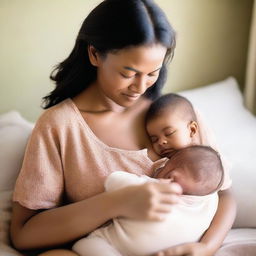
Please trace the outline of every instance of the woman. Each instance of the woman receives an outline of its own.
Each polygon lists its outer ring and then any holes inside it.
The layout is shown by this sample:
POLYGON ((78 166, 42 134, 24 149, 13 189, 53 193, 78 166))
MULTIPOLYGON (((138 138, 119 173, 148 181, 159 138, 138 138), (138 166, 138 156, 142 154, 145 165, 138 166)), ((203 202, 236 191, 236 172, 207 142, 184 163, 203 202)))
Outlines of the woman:
MULTIPOLYGON (((114 217, 121 216, 137 219, 160 220, 170 211, 172 204, 178 202, 181 189, 177 184, 149 184, 128 187, 116 192, 104 192, 103 185, 105 178, 112 172, 118 170, 133 170, 134 173, 151 175, 152 161, 148 158, 146 149, 149 144, 144 128, 144 115, 152 100, 158 97, 165 80, 167 61, 172 58, 175 45, 175 34, 162 10, 151 0, 106 0, 97 6, 86 18, 79 32, 74 48, 68 58, 58 65, 51 77, 56 83, 56 87, 44 100, 46 110, 36 124, 27 147, 22 168, 15 187, 13 213, 11 228, 11 236, 14 246, 21 250, 39 249, 46 248, 40 255, 76 255, 68 250, 70 244, 85 234, 90 232, 114 217), (48 248, 63 248, 67 249, 55 250, 48 248)), ((227 192, 220 196, 220 206, 213 223, 199 243, 187 244, 166 250, 164 255, 212 255, 221 244, 234 219, 234 206, 231 195, 227 192)))

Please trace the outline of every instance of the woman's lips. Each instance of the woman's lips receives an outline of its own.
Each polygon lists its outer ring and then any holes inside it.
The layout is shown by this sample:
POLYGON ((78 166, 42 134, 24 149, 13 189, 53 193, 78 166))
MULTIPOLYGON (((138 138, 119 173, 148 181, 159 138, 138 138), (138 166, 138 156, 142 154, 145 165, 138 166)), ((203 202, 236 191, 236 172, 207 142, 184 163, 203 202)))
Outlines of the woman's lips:
POLYGON ((125 96, 130 99, 135 100, 139 98, 140 96, 140 94, 122 94, 125 96))

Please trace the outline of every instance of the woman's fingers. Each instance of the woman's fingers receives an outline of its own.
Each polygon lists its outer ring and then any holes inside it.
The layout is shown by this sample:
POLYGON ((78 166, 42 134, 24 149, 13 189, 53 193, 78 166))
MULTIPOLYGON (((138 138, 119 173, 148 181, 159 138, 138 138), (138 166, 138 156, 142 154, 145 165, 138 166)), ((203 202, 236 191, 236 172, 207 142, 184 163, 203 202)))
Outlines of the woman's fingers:
POLYGON ((169 183, 161 182, 156 184, 159 186, 159 191, 163 193, 176 194, 180 195, 181 193, 182 195, 182 190, 181 186, 177 183, 173 182, 169 183))
POLYGON ((158 187, 158 191, 159 195, 158 201, 161 205, 164 204, 176 204, 180 202, 180 196, 182 193, 182 189, 180 185, 176 183, 167 184, 161 183, 160 183, 158 187))
POLYGON ((179 197, 182 192, 181 187, 176 183, 163 183, 161 182, 157 183, 154 182, 141 185, 127 187, 122 190, 123 194, 120 198, 120 191, 119 194, 120 201, 124 202, 120 211, 120 216, 124 216, 132 218, 140 219, 155 220, 160 220, 165 219, 167 214, 171 211, 174 204, 179 203, 179 197))
POLYGON ((161 196, 160 203, 163 204, 176 204, 180 202, 180 198, 179 195, 172 194, 168 195, 164 194, 161 196))
POLYGON ((181 188, 178 184, 172 184, 172 186, 165 184, 168 186, 159 186, 158 189, 158 193, 154 199, 152 203, 153 206, 151 210, 151 214, 150 219, 153 220, 164 220, 172 210, 174 206, 174 204, 176 204, 180 202, 180 198, 181 188))

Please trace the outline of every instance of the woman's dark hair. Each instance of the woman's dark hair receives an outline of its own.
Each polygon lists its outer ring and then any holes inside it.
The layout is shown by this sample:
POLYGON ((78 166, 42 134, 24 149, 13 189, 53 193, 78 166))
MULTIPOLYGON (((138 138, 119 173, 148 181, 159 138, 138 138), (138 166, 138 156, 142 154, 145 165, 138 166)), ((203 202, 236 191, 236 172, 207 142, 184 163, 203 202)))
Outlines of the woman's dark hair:
POLYGON ((148 44, 159 43, 167 48, 166 56, 157 81, 144 94, 146 98, 154 99, 160 96, 163 85, 166 79, 167 70, 166 64, 173 56, 175 45, 175 33, 168 21, 163 11, 155 4, 153 0, 105 0, 92 10, 89 15, 85 19, 79 32, 73 49, 68 58, 56 66, 52 72, 50 77, 56 84, 56 88, 48 95, 43 98, 43 108, 48 108, 62 101, 67 98, 76 96, 96 80, 97 68, 91 65, 88 54, 88 46, 92 45, 103 58, 109 52, 118 50, 132 46, 138 46, 148 44))

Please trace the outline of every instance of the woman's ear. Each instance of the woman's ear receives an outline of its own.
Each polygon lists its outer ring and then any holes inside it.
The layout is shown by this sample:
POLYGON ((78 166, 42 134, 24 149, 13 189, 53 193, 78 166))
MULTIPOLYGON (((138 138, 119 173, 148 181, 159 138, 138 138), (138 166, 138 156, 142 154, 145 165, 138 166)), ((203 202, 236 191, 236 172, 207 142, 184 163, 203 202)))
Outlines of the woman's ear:
POLYGON ((88 48, 88 53, 89 59, 92 65, 96 67, 98 67, 99 61, 99 55, 95 47, 91 45, 89 45, 88 48))
POLYGON ((193 137, 198 131, 198 126, 197 122, 193 121, 192 120, 189 124, 190 133, 190 137, 193 137))

